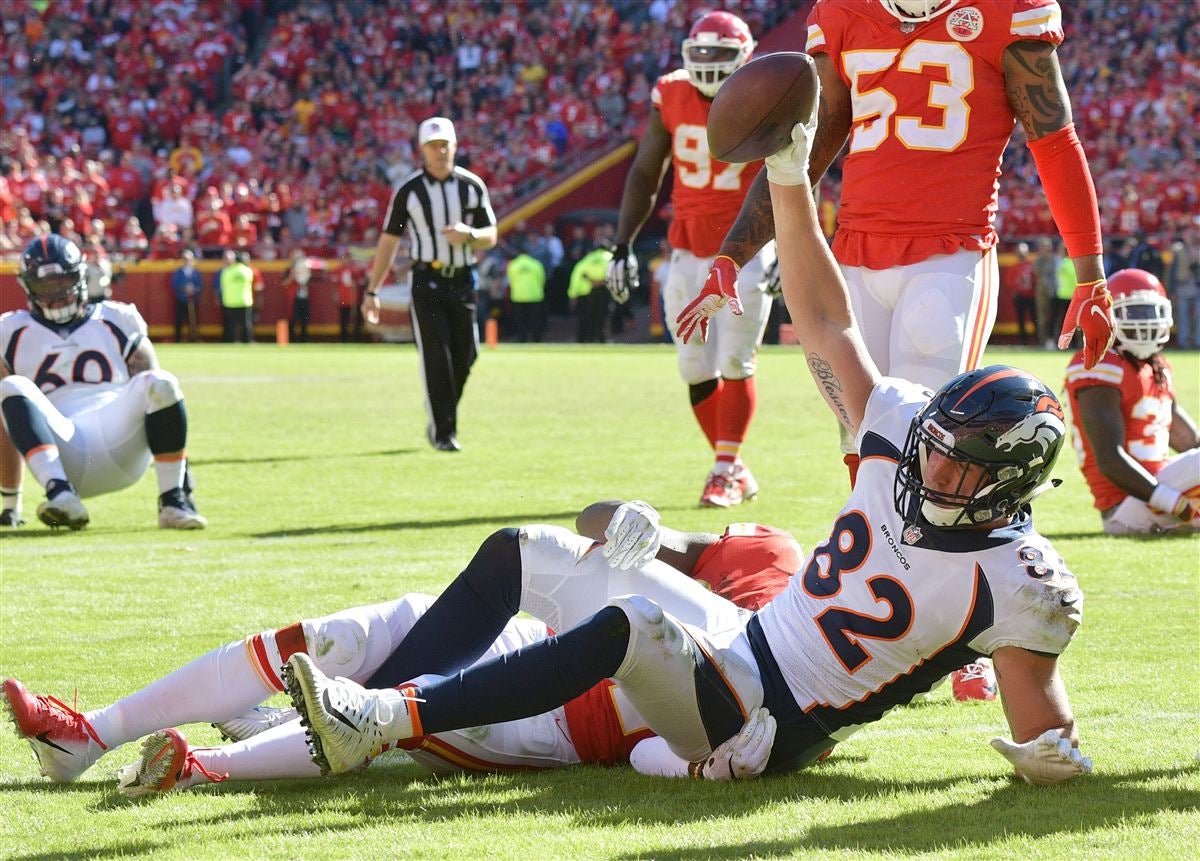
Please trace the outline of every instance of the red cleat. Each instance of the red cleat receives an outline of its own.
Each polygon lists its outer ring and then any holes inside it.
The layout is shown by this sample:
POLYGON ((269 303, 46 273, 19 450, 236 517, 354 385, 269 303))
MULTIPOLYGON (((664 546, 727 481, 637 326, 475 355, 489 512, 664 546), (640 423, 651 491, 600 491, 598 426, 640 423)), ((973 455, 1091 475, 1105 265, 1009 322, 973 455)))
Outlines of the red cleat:
POLYGON ((39 763, 41 773, 55 782, 65 783, 73 781, 96 761, 107 749, 84 716, 54 697, 32 694, 19 681, 9 678, 3 684, 4 702, 20 735, 29 742, 39 763))
POLYGON ((997 686, 995 673, 990 660, 986 658, 982 658, 952 673, 951 678, 953 696, 958 701, 977 700, 991 701, 997 698, 997 686))

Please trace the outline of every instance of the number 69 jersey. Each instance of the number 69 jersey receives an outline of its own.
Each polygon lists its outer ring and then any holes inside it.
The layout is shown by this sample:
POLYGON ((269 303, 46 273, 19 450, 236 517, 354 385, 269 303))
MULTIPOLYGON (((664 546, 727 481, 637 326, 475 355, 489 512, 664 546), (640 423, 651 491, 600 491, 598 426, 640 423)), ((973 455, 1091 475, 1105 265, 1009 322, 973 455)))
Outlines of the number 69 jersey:
POLYGON ((875 0, 820 0, 809 13, 806 53, 828 55, 849 91, 852 115, 834 254, 843 265, 881 269, 918 262, 933 254, 952 253, 961 247, 980 251, 995 244, 994 220, 1002 154, 1016 122, 1006 92, 1002 55, 1012 43, 1024 40, 1061 44, 1063 37, 1061 9, 1055 0, 951 0, 952 10, 924 23, 902 22, 875 0))
POLYGON ((127 361, 147 334, 146 324, 133 304, 105 301, 88 306, 83 317, 63 325, 47 323, 26 310, 13 311, 0 316, 0 353, 13 373, 31 379, 54 405, 65 413, 105 392, 114 391, 130 380, 127 361))
POLYGON ((658 109, 664 126, 671 137, 671 156, 674 169, 672 196, 673 213, 668 236, 671 247, 688 251, 700 258, 713 257, 736 218, 751 183, 762 165, 761 160, 739 165, 714 160, 708 148, 707 124, 711 103, 691 83, 686 70, 678 70, 658 78, 651 94, 652 105, 658 109))
POLYGON ((815 549, 803 570, 792 577, 785 591, 756 615, 758 625, 798 708, 837 740, 931 687, 947 673, 1007 645, 1057 656, 1065 649, 1081 621, 1083 599, 1075 579, 1047 540, 1034 532, 1027 508, 1016 522, 994 531, 940 530, 925 526, 907 526, 894 507, 893 487, 900 451, 913 417, 928 402, 929 392, 908 381, 885 377, 870 395, 860 437, 861 464, 857 483, 828 540, 815 549))

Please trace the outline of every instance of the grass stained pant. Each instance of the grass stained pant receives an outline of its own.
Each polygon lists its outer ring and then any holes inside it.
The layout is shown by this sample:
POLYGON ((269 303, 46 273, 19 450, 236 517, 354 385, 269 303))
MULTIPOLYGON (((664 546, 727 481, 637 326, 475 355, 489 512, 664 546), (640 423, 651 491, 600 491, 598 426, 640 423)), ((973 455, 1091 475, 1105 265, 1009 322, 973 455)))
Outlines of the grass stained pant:
POLYGON ((478 355, 478 332, 475 324, 476 302, 476 276, 474 268, 439 269, 417 263, 412 272, 412 320, 426 396, 426 407, 436 439, 444 439, 457 433, 457 406, 472 366, 478 355))

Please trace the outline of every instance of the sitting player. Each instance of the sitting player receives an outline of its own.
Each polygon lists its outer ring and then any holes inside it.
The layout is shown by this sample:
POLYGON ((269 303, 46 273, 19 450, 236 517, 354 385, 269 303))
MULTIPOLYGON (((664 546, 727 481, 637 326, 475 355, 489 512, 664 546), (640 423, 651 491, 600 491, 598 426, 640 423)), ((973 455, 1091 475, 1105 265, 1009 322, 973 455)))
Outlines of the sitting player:
POLYGON ((87 303, 84 259, 75 243, 55 234, 33 240, 22 253, 18 280, 27 295, 29 308, 0 315, 0 409, 4 423, 0 441, 0 493, 4 494, 0 525, 21 526, 22 457, 47 494, 36 513, 51 528, 83 529, 90 519, 81 499, 118 490, 139 481, 153 459, 159 489, 158 518, 160 528, 195 529, 207 525, 192 503, 185 451, 187 424, 182 392, 176 377, 160 368, 143 320, 134 305, 109 301, 87 303))
MULTIPOLYGON (((4 683, 5 700, 20 732, 32 745, 44 775, 57 782, 71 782, 114 747, 147 735, 139 760, 122 771, 122 792, 134 796, 228 779, 270 779, 319 776, 308 755, 303 729, 292 710, 256 707, 281 688, 281 665, 297 650, 310 654, 326 671, 361 680, 370 678, 419 621, 434 598, 409 594, 397 601, 353 609, 249 637, 217 649, 109 707, 80 714, 51 697, 31 694, 15 679, 4 683), (217 748, 191 748, 174 724, 212 720, 236 744, 217 748)), ((779 592, 804 558, 797 543, 785 532, 751 524, 732 525, 722 536, 701 533, 683 534, 659 525, 656 511, 643 503, 594 503, 579 516, 577 527, 596 542, 556 527, 532 526, 521 531, 521 550, 515 554, 517 530, 505 530, 486 540, 462 576, 481 583, 498 575, 497 569, 515 563, 531 583, 526 600, 561 603, 563 593, 585 594, 598 589, 657 588, 665 604, 672 588, 703 590, 675 573, 685 570, 712 590, 754 610, 779 592), (562 567, 564 552, 579 555, 581 564, 562 567), (553 576, 554 569, 570 571, 570 577, 553 576)), ((583 762, 610 764, 629 761, 632 749, 650 736, 642 719, 607 681, 565 706, 514 724, 426 737, 407 747, 412 758, 431 771, 499 771, 563 766, 583 762)), ((484 653, 488 658, 544 639, 547 624, 528 619, 511 620, 484 653)))
POLYGON ((1172 306, 1161 283, 1149 272, 1127 268, 1108 279, 1117 323, 1115 344, 1094 368, 1085 369, 1082 352, 1075 355, 1067 370, 1066 384, 1073 416, 1074 438, 1082 469, 1107 534, 1138 534, 1200 529, 1200 440, 1194 420, 1178 405, 1173 388, 1172 368, 1161 351, 1169 338, 1172 325, 1172 306), (1171 459, 1168 448, 1181 452, 1171 459))

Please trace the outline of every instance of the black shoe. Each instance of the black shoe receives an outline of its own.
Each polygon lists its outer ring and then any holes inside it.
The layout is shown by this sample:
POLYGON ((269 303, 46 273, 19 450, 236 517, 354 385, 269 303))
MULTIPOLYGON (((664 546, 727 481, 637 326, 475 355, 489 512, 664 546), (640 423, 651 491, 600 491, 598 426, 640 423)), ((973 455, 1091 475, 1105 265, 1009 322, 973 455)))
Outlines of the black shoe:
POLYGON ((461 446, 454 435, 448 435, 448 436, 437 438, 433 444, 436 450, 444 452, 457 452, 461 451, 461 446))
POLYGON ((0 512, 0 527, 20 527, 25 525, 25 521, 21 517, 19 512, 14 509, 5 509, 0 512))

